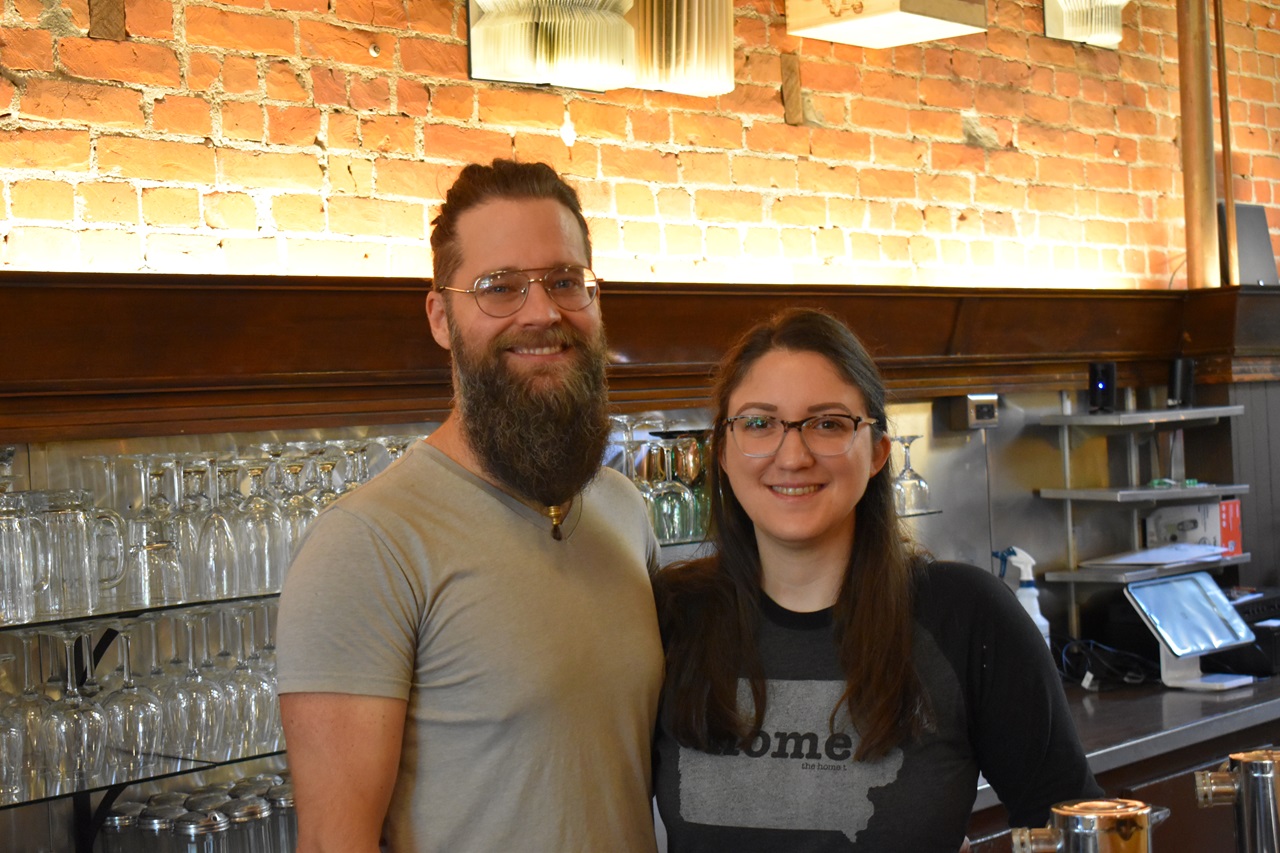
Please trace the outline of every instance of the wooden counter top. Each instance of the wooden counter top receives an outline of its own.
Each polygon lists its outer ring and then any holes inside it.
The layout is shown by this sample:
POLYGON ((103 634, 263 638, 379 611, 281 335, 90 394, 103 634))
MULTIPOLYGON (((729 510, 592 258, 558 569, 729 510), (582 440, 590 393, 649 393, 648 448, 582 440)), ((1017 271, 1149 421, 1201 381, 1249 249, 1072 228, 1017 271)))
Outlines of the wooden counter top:
MULTIPOLYGON (((1164 688, 1160 685, 1144 685, 1097 692, 1071 686, 1067 692, 1072 715, 1091 766, 1096 776, 1252 729, 1280 720, 1280 679, 1272 678, 1244 687, 1217 693, 1206 693, 1164 688)), ((975 811, 999 804, 988 784, 979 787, 975 811)), ((1235 750, 1264 744, 1260 743, 1236 745, 1235 750)))

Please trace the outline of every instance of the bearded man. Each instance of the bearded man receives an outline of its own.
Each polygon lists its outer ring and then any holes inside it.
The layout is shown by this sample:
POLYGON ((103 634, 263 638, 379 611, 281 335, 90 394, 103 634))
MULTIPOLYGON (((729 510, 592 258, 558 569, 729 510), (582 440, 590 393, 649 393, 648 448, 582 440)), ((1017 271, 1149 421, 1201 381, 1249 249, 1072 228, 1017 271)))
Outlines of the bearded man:
POLYGON ((576 194, 549 166, 499 160, 463 168, 432 227, 434 282, 426 305, 432 336, 452 354, 455 404, 446 422, 381 475, 337 502, 314 523, 289 573, 281 602, 277 640, 278 684, 299 822, 299 850, 374 853, 382 842, 390 851, 651 851, 656 847, 650 807, 650 745, 662 672, 662 654, 648 575, 657 565, 658 549, 638 491, 617 472, 600 468, 609 430, 605 377, 606 349, 586 224, 576 194))

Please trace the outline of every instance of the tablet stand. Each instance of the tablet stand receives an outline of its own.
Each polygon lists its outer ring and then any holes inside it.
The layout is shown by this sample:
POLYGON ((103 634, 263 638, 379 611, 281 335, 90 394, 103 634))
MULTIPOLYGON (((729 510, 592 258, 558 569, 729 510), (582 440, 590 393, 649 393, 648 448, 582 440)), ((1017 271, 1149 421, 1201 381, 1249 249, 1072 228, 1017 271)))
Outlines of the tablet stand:
POLYGON ((1219 673, 1202 673, 1200 662, 1201 655, 1187 655, 1180 657, 1173 655, 1162 640, 1159 644, 1160 654, 1161 680, 1167 687, 1199 691, 1220 691, 1248 685, 1254 682, 1254 676, 1219 673))

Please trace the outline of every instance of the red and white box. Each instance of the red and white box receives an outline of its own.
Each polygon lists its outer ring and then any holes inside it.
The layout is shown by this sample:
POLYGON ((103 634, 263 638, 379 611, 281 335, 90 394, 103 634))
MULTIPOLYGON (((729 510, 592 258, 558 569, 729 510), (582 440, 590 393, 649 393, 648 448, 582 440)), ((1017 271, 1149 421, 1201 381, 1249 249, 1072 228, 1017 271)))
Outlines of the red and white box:
POLYGON ((1227 549, 1222 556, 1236 556, 1242 554, 1240 500, 1236 498, 1198 504, 1167 506, 1156 509, 1145 520, 1146 546, 1150 548, 1172 543, 1185 543, 1220 546, 1227 549))

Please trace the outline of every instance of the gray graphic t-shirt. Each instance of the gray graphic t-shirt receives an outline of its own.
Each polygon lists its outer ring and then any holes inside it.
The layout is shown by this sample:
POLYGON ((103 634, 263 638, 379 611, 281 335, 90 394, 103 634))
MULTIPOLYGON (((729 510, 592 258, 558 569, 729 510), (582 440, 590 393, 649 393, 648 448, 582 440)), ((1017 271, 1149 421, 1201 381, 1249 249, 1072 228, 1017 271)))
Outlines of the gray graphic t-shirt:
MULTIPOLYGON (((830 720, 844 687, 833 643, 830 612, 794 614, 765 599, 758 637, 767 684, 764 726, 749 744, 714 755, 678 745, 663 725, 655 746, 655 790, 671 851, 876 851, 880 853, 956 853, 964 836, 980 771, 984 771, 1018 823, 1043 824, 1052 803, 1100 793, 1089 772, 1067 715, 1057 674, 1036 630, 1003 583, 975 567, 936 564, 929 571, 918 592, 914 658, 933 707, 935 724, 925 736, 869 763, 851 760, 858 738, 844 710, 830 720)), ((739 683, 739 708, 751 708, 749 684, 739 683)))

